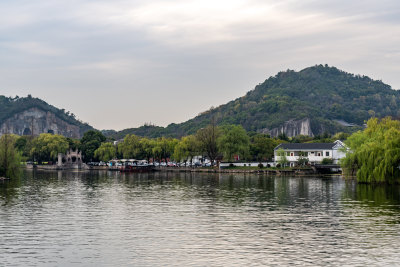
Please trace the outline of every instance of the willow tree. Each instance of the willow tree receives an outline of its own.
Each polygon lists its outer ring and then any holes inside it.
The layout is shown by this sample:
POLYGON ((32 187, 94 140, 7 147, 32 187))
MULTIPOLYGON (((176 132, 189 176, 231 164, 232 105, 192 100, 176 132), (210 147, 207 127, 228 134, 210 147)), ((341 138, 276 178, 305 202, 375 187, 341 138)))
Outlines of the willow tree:
POLYGON ((204 128, 199 129, 196 133, 196 139, 198 140, 199 146, 200 151, 207 155, 210 160, 212 165, 213 165, 215 160, 217 157, 219 153, 218 145, 217 144, 217 140, 221 133, 220 129, 216 124, 214 119, 211 124, 204 128))
POLYGON ((10 178, 17 176, 20 171, 21 156, 15 147, 15 143, 18 137, 6 134, 0 137, 0 174, 10 178))
POLYGON ((232 160, 235 154, 243 158, 248 157, 249 149, 249 138, 245 129, 240 125, 228 125, 223 128, 223 133, 218 140, 218 145, 220 149, 224 154, 224 158, 227 160, 232 160))
POLYGON ((106 143, 102 143, 98 149, 94 151, 94 156, 102 161, 106 162, 116 157, 116 146, 113 144, 109 142, 104 142, 106 143))
POLYGON ((195 136, 191 135, 183 137, 182 138, 179 142, 175 147, 173 156, 175 160, 179 161, 183 160, 186 164, 188 158, 192 164, 192 162, 194 157, 198 154, 200 150, 200 146, 198 141, 195 136))
POLYGON ((124 158, 129 159, 138 158, 140 154, 141 150, 140 137, 133 134, 129 134, 127 135, 126 135, 123 141, 118 146, 118 150, 120 151, 124 158))
POLYGON ((58 153, 64 153, 69 149, 69 144, 67 140, 64 136, 46 133, 43 133, 36 137, 33 141, 31 152, 32 157, 40 163, 43 161, 53 161, 57 159, 58 153))
POLYGON ((175 147, 179 142, 177 139, 161 137, 161 138, 154 139, 154 145, 152 150, 155 157, 156 158, 160 160, 164 160, 166 163, 173 154, 175 149, 175 147))
POLYGON ((373 118, 367 122, 367 128, 363 131, 359 131, 353 134, 347 139, 346 144, 349 148, 345 158, 342 159, 341 164, 346 176, 353 174, 356 175, 358 182, 367 183, 391 183, 400 182, 400 121, 394 120, 390 118, 385 118, 380 120, 373 118))
POLYGON ((139 141, 143 156, 149 161, 151 157, 152 159, 154 155, 153 152, 153 148, 155 144, 151 139, 145 138, 141 138, 140 141, 139 141))

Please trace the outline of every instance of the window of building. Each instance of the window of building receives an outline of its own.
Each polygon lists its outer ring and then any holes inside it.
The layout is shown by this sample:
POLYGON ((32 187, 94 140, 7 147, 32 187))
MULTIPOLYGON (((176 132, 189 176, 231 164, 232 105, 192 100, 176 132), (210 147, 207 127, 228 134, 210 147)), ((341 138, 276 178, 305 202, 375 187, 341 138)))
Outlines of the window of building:
POLYGON ((290 156, 294 156, 294 152, 290 152, 290 156))
POLYGON ((321 156, 321 152, 319 152, 318 151, 317 156, 321 156))
POLYGON ((326 155, 327 156, 329 156, 329 152, 327 150, 326 155))

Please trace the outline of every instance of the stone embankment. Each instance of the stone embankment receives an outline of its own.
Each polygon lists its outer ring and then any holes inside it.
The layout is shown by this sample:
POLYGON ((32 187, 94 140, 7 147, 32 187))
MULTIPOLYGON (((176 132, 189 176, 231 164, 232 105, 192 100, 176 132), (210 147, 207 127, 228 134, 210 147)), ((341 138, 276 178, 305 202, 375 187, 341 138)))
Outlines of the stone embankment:
MULTIPOLYGON (((321 173, 311 168, 303 169, 305 168, 293 169, 252 169, 220 168, 190 168, 168 167, 156 167, 154 171, 169 172, 181 172, 204 173, 242 173, 255 174, 278 175, 294 175, 298 176, 307 175, 314 175, 321 173)), ((26 165, 27 169, 52 170, 72 170, 75 168, 61 168, 55 165, 40 165, 32 166, 26 165)), ((88 166, 79 170, 92 170, 115 171, 119 171, 117 167, 112 168, 105 166, 88 166)))
POLYGON ((80 165, 82 166, 75 165, 67 166, 49 165, 36 165, 28 164, 24 167, 27 169, 46 170, 89 170, 89 167, 85 164, 80 165))
POLYGON ((166 167, 168 168, 158 168, 157 170, 169 172, 188 172, 211 173, 249 173, 256 174, 279 175, 304 175, 315 174, 315 171, 312 169, 290 169, 286 170, 270 169, 230 169, 208 168, 172 168, 166 167))

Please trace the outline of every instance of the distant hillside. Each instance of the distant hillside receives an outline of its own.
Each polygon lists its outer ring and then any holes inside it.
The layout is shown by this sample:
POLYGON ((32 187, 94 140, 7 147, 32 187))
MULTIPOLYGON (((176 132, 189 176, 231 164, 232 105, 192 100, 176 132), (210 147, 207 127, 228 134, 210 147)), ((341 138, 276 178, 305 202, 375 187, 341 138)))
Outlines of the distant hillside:
POLYGON ((68 137, 80 138, 83 134, 85 132, 93 128, 91 126, 76 119, 74 114, 67 112, 63 109, 59 109, 38 98, 34 98, 29 95, 28 97, 15 97, 15 98, 0 96, 0 135, 6 133, 13 133, 21 135, 26 134, 34 134, 39 134, 45 132, 49 132, 61 134, 68 137))
POLYGON ((110 134, 118 139, 129 133, 133 133, 141 136, 156 137, 163 135, 177 137, 193 133, 208 124, 214 117, 219 125, 228 124, 241 124, 246 130, 269 133, 274 136, 284 131, 288 136, 301 134, 314 135, 321 134, 325 132, 334 133, 340 131, 353 131, 361 128, 353 125, 363 126, 365 120, 373 116, 380 117, 388 116, 399 117, 400 93, 389 86, 380 81, 373 80, 366 76, 354 75, 326 65, 316 65, 302 70, 298 72, 291 70, 280 72, 275 76, 258 85, 244 96, 228 103, 207 111, 192 119, 180 124, 170 124, 166 128, 153 126, 144 126, 110 134))

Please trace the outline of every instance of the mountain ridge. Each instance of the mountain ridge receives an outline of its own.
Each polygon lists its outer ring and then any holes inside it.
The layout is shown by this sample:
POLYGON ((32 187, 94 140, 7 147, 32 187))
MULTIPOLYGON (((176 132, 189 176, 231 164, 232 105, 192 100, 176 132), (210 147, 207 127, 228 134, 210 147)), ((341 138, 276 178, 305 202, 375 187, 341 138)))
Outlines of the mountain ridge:
POLYGON ((21 135, 29 135, 45 133, 55 133, 63 135, 67 137, 76 138, 80 138, 87 131, 94 128, 88 124, 76 119, 74 114, 64 110, 65 109, 59 109, 38 98, 35 98, 30 95, 26 97, 12 97, 0 96, 0 134, 11 133, 21 135))
POLYGON ((264 132, 275 136, 283 132, 289 136, 296 133, 307 132, 316 135, 326 132, 333 133, 340 131, 351 132, 361 128, 365 121, 374 116, 379 117, 390 116, 399 117, 400 97, 399 91, 394 90, 388 85, 379 80, 374 80, 366 76, 349 73, 327 65, 316 65, 297 72, 293 70, 282 71, 270 77, 242 96, 219 106, 208 110, 185 122, 177 124, 173 122, 166 127, 152 126, 147 125, 136 128, 125 129, 118 132, 113 131, 110 135, 117 139, 121 138, 129 133, 141 136, 154 137, 165 136, 178 137, 193 133, 210 123, 211 119, 215 120, 218 125, 231 124, 241 124, 247 131, 264 132), (285 124, 298 124, 309 119, 309 129, 297 129, 284 127, 285 124))
MULTIPOLYGON (((163 136, 168 137, 179 137, 195 133, 199 129, 205 127, 213 120, 219 125, 240 124, 248 131, 266 133, 272 136, 277 136, 283 133, 290 137, 298 135, 319 135, 324 133, 351 132, 362 128, 365 121, 372 117, 383 117, 387 116, 400 117, 400 93, 381 81, 372 79, 366 76, 356 75, 325 65, 316 65, 299 71, 290 70, 282 71, 260 83, 244 95, 219 106, 200 113, 193 118, 181 123, 172 123, 165 127, 146 124, 137 128, 128 128, 120 131, 110 130, 103 130, 104 134, 111 138, 120 139, 129 134, 154 138, 163 136)), ((34 133, 50 132, 59 133, 69 137, 79 138, 85 131, 93 129, 90 125, 76 119, 74 114, 67 112, 63 109, 59 109, 38 98, 29 96, 21 98, 0 96, 0 134, 8 132, 19 134, 34 133), (35 119, 35 126, 31 125, 35 119)))

